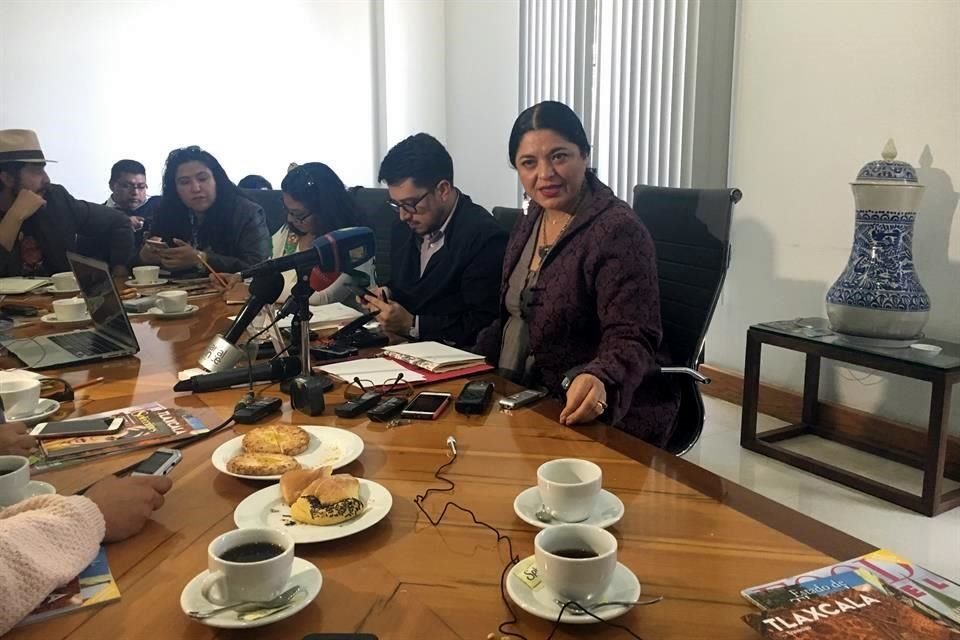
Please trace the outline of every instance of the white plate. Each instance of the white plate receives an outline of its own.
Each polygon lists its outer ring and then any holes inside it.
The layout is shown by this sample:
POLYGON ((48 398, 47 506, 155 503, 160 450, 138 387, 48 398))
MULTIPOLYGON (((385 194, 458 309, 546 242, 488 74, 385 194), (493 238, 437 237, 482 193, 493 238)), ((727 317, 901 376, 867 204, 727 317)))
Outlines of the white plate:
POLYGON ((353 535, 373 526, 386 517, 392 506, 392 496, 386 488, 375 482, 359 478, 359 495, 365 509, 360 515, 346 522, 329 526, 309 525, 295 522, 290 517, 290 508, 283 503, 279 485, 272 485, 249 496, 239 504, 234 513, 234 520, 238 528, 272 528, 284 531, 298 544, 330 541, 353 535))
MULTIPOLYGON (((202 620, 192 619, 197 622, 213 627, 229 629, 240 628, 251 628, 263 626, 284 620, 298 613, 310 604, 320 592, 323 581, 321 573, 316 566, 305 559, 294 557, 291 577, 284 590, 295 585, 301 586, 301 591, 287 608, 266 617, 253 621, 239 620, 236 611, 227 611, 202 620)), ((218 606, 208 601, 202 594, 201 587, 203 581, 209 573, 205 570, 191 580, 184 588, 180 597, 180 605, 183 612, 211 609, 218 606)))
MULTIPOLYGON (((310 436, 310 443, 306 451, 293 457, 304 467, 315 468, 327 465, 333 466, 335 470, 344 467, 357 459, 364 450, 364 444, 361 438, 352 432, 340 428, 321 426, 301 426, 310 436)), ((214 451, 211 460, 216 469, 228 475, 244 479, 270 481, 278 481, 281 475, 269 475, 257 476, 236 474, 227 470, 227 462, 235 456, 243 452, 242 445, 243 436, 239 436, 223 444, 214 451)))
POLYGON ((167 284, 168 280, 161 278, 149 283, 140 283, 134 279, 127 280, 124 284, 128 287, 132 287, 137 288, 158 286, 162 285, 167 284))
MULTIPOLYGON (((507 579, 507 592, 512 601, 525 611, 538 617, 555 623, 562 607, 556 603, 558 596, 543 583, 532 589, 514 574, 517 567, 513 567, 507 579)), ((618 563, 611 583, 596 602, 625 601, 637 601, 641 594, 641 586, 635 574, 622 563, 618 563)), ((628 612, 632 606, 609 606, 596 609, 593 613, 603 621, 612 620, 628 612)), ((569 608, 563 614, 560 622, 570 624, 593 624, 599 621, 588 614, 576 615, 569 613, 569 608)), ((518 564, 523 565, 535 556, 530 556, 518 564)))
POLYGON ((154 317, 172 319, 188 317, 197 312, 199 308, 197 305, 188 304, 183 311, 175 312, 165 312, 157 307, 151 307, 146 313, 151 315, 154 317))
MULTIPOLYGON (((611 527, 621 520, 625 511, 622 501, 614 494, 606 490, 601 490, 593 506, 590 516, 578 524, 587 524, 603 528, 611 527)), ((540 522, 535 516, 542 504, 538 487, 534 486, 525 490, 518 495, 514 502, 514 510, 517 516, 526 523, 541 529, 566 523, 557 520, 549 523, 540 522)))
POLYGON ((19 415, 7 414, 5 419, 13 421, 23 422, 29 425, 33 425, 54 414, 60 409, 60 402, 46 398, 41 398, 34 412, 28 415, 19 415))
POLYGON ((89 314, 86 314, 81 318, 73 320, 59 320, 56 313, 49 313, 44 315, 40 318, 42 322, 54 325, 68 325, 85 324, 91 321, 89 314))

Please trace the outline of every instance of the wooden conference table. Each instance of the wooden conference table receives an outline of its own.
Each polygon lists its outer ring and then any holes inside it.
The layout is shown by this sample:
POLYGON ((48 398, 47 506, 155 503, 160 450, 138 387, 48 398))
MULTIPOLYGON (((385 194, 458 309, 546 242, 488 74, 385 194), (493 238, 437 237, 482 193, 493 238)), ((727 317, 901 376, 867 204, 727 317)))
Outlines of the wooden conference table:
MULTIPOLYGON (((741 589, 868 552, 872 547, 604 425, 569 429, 556 423, 559 405, 548 401, 509 416, 494 409, 486 416, 467 417, 450 410, 437 422, 419 422, 391 429, 366 419, 337 419, 329 408, 342 400, 343 384, 329 393, 325 414, 314 418, 291 411, 287 401, 277 423, 335 425, 353 431, 366 442, 361 458, 343 470, 381 483, 394 495, 393 507, 386 519, 364 532, 334 542, 297 546, 297 555, 317 564, 323 575, 323 588, 316 600, 296 616, 256 630, 220 631, 185 617, 178 601, 185 583, 206 568, 206 547, 215 536, 234 528, 233 510, 242 499, 266 485, 220 474, 209 461, 215 447, 237 434, 231 429, 185 448, 183 462, 171 473, 175 485, 147 528, 133 539, 108 546, 108 558, 122 594, 121 601, 10 632, 8 639, 263 638, 297 640, 310 633, 366 631, 385 639, 483 639, 509 617, 500 596, 499 579, 507 558, 506 545, 461 513, 451 513, 437 529, 429 524, 412 501, 414 496, 437 484, 433 472, 448 459, 445 438, 455 434, 461 455, 447 475, 458 484, 451 498, 512 537, 518 556, 532 555, 535 530, 515 516, 512 505, 517 493, 536 483, 536 467, 552 457, 584 457, 602 465, 605 486, 626 504, 625 518, 612 529, 620 544, 619 559, 639 576, 645 596, 664 595, 662 603, 635 609, 617 620, 645 639, 749 639, 757 637, 739 618, 751 610, 739 595, 741 589)), ((213 427, 228 416, 242 389, 194 395, 172 393, 177 371, 192 367, 209 339, 228 324, 229 309, 218 299, 207 299, 196 316, 180 320, 133 320, 142 351, 137 356, 53 372, 75 384, 102 375, 108 381, 78 392, 80 399, 59 416, 80 415, 152 401, 188 408, 213 427)), ((141 451, 41 475, 63 494, 72 493, 146 455, 141 451)), ((563 626, 554 638, 624 638, 626 633, 603 625, 563 626)), ((530 638, 546 638, 552 625, 515 608, 520 622, 512 628, 530 638)), ((432 495, 426 505, 435 518, 450 494, 432 495)), ((463 380, 436 386, 456 394, 463 380)), ((28 327, 17 335, 37 335, 49 328, 28 327)), ((496 380, 498 393, 506 389, 504 380, 496 380)))

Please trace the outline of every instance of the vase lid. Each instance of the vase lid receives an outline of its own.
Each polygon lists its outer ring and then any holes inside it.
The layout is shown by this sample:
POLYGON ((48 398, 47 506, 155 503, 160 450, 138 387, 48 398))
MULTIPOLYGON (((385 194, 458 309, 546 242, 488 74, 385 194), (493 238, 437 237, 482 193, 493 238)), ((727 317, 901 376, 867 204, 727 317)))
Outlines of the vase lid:
POLYGON ((863 166, 858 175, 854 184, 899 184, 920 186, 914 167, 906 162, 896 160, 897 150, 892 137, 886 144, 881 153, 882 159, 869 162, 863 166))

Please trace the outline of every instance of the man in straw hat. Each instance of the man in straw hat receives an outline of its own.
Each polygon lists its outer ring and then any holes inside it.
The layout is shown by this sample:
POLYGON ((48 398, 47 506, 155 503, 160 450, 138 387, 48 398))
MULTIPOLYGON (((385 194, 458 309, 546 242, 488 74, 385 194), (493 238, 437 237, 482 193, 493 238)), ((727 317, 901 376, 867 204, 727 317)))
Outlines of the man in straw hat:
POLYGON ((36 133, 30 130, 0 130, 0 277, 23 275, 46 275, 71 270, 65 255, 67 251, 79 252, 103 259, 109 263, 116 278, 127 277, 133 256, 133 231, 125 215, 119 211, 73 198, 62 185, 51 184, 44 167, 48 161, 41 150, 36 133))

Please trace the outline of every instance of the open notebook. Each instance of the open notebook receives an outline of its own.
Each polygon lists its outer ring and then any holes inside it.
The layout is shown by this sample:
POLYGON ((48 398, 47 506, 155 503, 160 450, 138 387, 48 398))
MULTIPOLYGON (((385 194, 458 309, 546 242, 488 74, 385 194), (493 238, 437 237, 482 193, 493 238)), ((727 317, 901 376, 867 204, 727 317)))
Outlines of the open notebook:
POLYGON ((471 367, 484 363, 484 357, 437 342, 428 341, 422 342, 403 344, 383 348, 383 354, 387 356, 413 365, 431 372, 442 372, 471 367))

